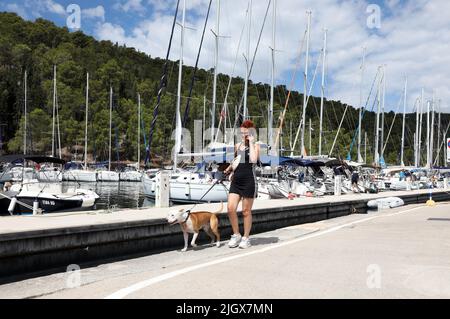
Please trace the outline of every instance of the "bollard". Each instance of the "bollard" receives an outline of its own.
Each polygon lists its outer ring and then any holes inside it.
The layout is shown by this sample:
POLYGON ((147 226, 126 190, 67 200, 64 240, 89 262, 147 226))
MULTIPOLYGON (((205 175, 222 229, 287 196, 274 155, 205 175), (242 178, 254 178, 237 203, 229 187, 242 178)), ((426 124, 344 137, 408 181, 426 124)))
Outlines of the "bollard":
POLYGON ((429 192, 429 199, 426 203, 426 206, 432 207, 436 206, 436 204, 434 200, 432 199, 433 191, 433 184, 434 183, 430 182, 429 187, 430 191, 429 192))
POLYGON ((334 194, 336 196, 341 196, 342 188, 342 176, 340 175, 336 175, 335 177, 334 194))
POLYGON ((37 200, 33 202, 33 215, 39 215, 40 211, 39 213, 39 203, 37 200))
POLYGON ((155 207, 162 208, 164 208, 169 207, 170 197, 169 199, 170 189, 170 173, 166 171, 161 171, 156 174, 155 198, 155 207))

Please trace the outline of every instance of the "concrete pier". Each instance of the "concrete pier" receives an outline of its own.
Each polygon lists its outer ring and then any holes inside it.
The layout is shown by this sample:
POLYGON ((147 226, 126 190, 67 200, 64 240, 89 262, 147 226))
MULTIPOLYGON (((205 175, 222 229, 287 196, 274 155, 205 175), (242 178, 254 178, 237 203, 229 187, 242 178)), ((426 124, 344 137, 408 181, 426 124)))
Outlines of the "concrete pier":
MULTIPOLYGON (((126 210, 115 212, 106 212, 98 211, 78 213, 20 217, 4 217, 0 219, 0 278, 20 274, 26 274, 45 270, 51 272, 64 271, 69 264, 100 263, 107 259, 119 260, 131 255, 146 255, 167 250, 180 249, 183 245, 183 237, 179 226, 169 226, 164 218, 172 208, 151 208, 139 210, 126 210)), ((420 191, 397 192, 374 194, 357 194, 316 198, 301 198, 294 200, 272 200, 255 202, 253 213, 253 234, 279 229, 284 227, 319 221, 352 214, 364 214, 367 210, 367 202, 373 199, 394 196, 400 197, 408 204, 425 203, 429 198, 430 190, 418 190, 420 191)), ((231 232, 226 213, 226 204, 224 210, 219 216, 221 237, 227 239, 231 232)), ((433 201, 450 201, 450 194, 443 191, 433 190, 433 201)), ((196 207, 194 211, 216 211, 221 204, 204 204, 196 207)), ((206 242, 206 236, 202 232, 198 243, 206 242)), ((192 205, 176 207, 190 209, 192 205)))

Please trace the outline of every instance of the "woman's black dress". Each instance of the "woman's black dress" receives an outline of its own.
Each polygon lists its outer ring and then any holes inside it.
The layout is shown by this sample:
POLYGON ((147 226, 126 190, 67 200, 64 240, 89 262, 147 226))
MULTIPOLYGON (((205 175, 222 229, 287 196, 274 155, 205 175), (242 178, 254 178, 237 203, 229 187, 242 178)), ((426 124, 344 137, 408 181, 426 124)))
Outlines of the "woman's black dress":
POLYGON ((257 198, 257 186, 255 169, 256 165, 250 162, 250 157, 249 155, 250 151, 248 146, 246 146, 245 150, 241 150, 241 144, 238 148, 236 155, 241 155, 241 160, 237 168, 234 172, 232 180, 230 189, 230 193, 237 194, 244 198, 257 198))

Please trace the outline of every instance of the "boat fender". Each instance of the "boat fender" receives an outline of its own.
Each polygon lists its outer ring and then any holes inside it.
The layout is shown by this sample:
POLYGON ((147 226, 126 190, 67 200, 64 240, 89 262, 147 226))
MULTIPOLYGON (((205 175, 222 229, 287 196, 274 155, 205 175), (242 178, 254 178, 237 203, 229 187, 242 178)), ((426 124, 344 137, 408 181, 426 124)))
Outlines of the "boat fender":
POLYGON ((15 197, 13 197, 10 202, 10 204, 8 208, 8 212, 12 215, 13 215, 14 210, 17 203, 17 198, 15 197))
POLYGON ((190 193, 190 185, 188 182, 185 187, 185 194, 187 197, 190 193))

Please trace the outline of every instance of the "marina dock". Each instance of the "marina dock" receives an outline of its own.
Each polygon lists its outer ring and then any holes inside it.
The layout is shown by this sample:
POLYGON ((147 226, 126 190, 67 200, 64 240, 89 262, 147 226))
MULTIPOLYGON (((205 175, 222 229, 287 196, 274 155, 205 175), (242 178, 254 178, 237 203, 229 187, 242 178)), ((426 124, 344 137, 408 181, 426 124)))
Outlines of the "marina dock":
MULTIPOLYGON (((173 250, 179 250, 183 245, 183 237, 179 226, 169 226, 165 218, 171 209, 190 209, 193 205, 186 205, 169 208, 151 208, 136 210, 104 211, 52 214, 40 216, 5 217, 1 219, 0 228, 0 277, 7 281, 9 276, 42 272, 51 273, 65 271, 69 264, 85 264, 94 265, 103 263, 107 260, 119 260, 173 250)), ((402 198, 406 204, 425 204, 430 197, 430 190, 371 194, 358 194, 312 198, 300 198, 293 200, 278 200, 256 201, 253 210, 253 234, 271 231, 285 227, 321 221, 354 214, 367 214, 367 204, 369 200, 394 196, 402 198)), ((226 202, 223 211, 219 216, 221 240, 228 240, 231 233, 226 212, 226 202)), ((450 192, 436 189, 432 191, 432 199, 437 202, 450 200, 450 192)), ((221 205, 216 203, 199 205, 193 211, 216 211, 221 205)), ((208 242, 205 235, 201 233, 198 244, 204 244, 208 242)))

